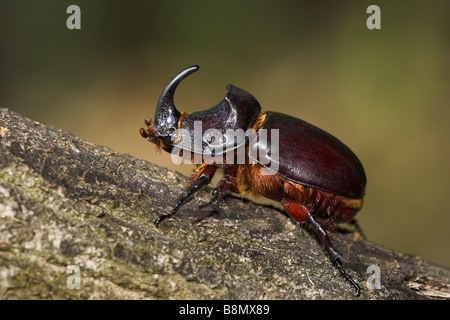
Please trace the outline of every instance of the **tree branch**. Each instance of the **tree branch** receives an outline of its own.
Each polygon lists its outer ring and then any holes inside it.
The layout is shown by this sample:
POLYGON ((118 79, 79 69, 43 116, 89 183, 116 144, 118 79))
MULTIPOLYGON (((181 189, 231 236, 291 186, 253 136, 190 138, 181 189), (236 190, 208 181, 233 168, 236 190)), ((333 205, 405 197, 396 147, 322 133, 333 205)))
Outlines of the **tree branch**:
MULTIPOLYGON (((173 201, 186 185, 188 179, 175 172, 85 141, 70 134, 33 121, 6 109, 0 110, 0 298, 91 299, 139 299, 143 298, 172 299, 353 299, 353 289, 333 267, 313 236, 299 228, 279 210, 233 197, 227 198, 219 210, 194 211, 195 201, 186 205, 174 218, 164 221, 158 229, 152 224, 156 217, 169 212, 173 201), (80 289, 70 289, 67 284, 77 280, 66 271, 69 264, 80 268, 80 289)), ((342 261, 347 271, 362 287, 361 299, 401 299, 450 298, 448 269, 431 264, 419 257, 394 252, 369 242, 354 238, 354 234, 335 233, 329 235, 343 255, 342 261), (365 273, 371 264, 380 267, 381 289, 369 289, 365 282, 371 274, 365 273)), ((208 190, 200 192, 197 198, 205 202, 209 200, 208 190)))

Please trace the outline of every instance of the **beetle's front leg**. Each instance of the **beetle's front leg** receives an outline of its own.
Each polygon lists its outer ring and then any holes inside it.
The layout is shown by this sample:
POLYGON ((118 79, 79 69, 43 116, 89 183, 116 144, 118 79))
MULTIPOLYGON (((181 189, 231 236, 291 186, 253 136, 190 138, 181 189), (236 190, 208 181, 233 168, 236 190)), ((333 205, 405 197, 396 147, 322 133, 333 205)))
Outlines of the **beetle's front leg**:
POLYGON ((185 191, 180 195, 176 201, 170 214, 164 215, 159 216, 154 223, 156 227, 164 220, 174 215, 182 205, 189 201, 194 194, 208 184, 214 176, 217 169, 216 165, 207 165, 202 167, 201 171, 195 172, 194 176, 192 181, 185 191))

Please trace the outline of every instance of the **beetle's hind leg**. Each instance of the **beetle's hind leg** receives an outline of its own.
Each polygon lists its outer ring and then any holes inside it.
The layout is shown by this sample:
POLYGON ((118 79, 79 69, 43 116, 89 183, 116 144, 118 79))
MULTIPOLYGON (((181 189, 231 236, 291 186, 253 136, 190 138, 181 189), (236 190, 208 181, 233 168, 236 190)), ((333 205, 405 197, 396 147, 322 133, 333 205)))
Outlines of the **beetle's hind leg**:
POLYGON ((367 238, 362 228, 359 224, 357 220, 354 218, 352 218, 348 223, 355 228, 355 231, 357 235, 359 235, 360 238, 364 240, 367 240, 367 238))
POLYGON ((328 254, 334 267, 336 267, 342 276, 349 282, 353 285, 356 290, 355 294, 357 297, 360 293, 360 288, 358 284, 346 273, 342 266, 342 262, 340 260, 341 254, 335 249, 330 240, 325 230, 312 216, 309 210, 303 205, 299 203, 292 201, 289 199, 283 199, 281 203, 284 207, 287 213, 300 225, 305 225, 310 226, 314 233, 317 237, 322 246, 328 254))
POLYGON ((305 223, 311 226, 314 232, 318 238, 323 247, 330 257, 331 260, 334 267, 336 267, 342 276, 349 282, 353 285, 356 290, 355 292, 355 296, 359 296, 360 292, 360 288, 358 284, 350 277, 342 267, 342 263, 339 259, 341 255, 334 247, 331 242, 326 232, 322 227, 312 216, 309 212, 306 216, 305 223))
POLYGON ((358 221, 353 218, 349 221, 341 225, 336 225, 336 230, 340 233, 353 235, 354 239, 367 240, 367 238, 363 230, 359 224, 358 221))

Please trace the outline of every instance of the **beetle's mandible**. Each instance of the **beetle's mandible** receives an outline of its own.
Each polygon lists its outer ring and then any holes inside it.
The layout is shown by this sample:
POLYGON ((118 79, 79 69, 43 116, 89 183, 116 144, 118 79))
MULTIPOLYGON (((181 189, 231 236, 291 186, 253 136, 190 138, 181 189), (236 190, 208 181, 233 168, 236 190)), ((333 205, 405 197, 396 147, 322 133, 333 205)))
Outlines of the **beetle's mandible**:
POLYGON ((300 225, 310 227, 328 254, 334 267, 338 269, 341 275, 355 287, 357 296, 360 292, 359 286, 343 269, 339 253, 334 247, 325 231, 339 223, 350 221, 362 207, 366 184, 366 176, 361 162, 347 146, 330 134, 302 120, 276 112, 263 112, 258 102, 251 94, 232 85, 227 85, 227 94, 223 101, 207 110, 193 113, 179 112, 174 104, 175 89, 183 79, 198 70, 198 66, 192 66, 182 71, 167 84, 159 99, 154 119, 145 119, 146 129, 140 128, 141 135, 164 150, 192 160, 213 143, 204 137, 200 144, 200 148, 192 148, 192 134, 182 134, 194 132, 197 124, 201 122, 201 132, 203 136, 213 129, 223 134, 231 130, 254 133, 231 145, 223 143, 223 152, 217 151, 217 140, 213 153, 208 155, 201 154, 202 162, 198 163, 190 183, 184 192, 175 201, 172 211, 168 214, 159 216, 155 222, 156 227, 165 219, 174 215, 182 205, 189 201, 196 192, 209 184, 218 169, 222 169, 224 175, 213 191, 211 201, 201 207, 220 202, 227 191, 243 194, 251 192, 280 202, 290 216, 300 225), (237 155, 238 150, 244 150, 244 162, 230 161, 229 153, 237 155), (271 138, 272 131, 277 129, 277 142, 272 140, 261 143, 262 132, 266 132, 266 138, 271 138), (276 172, 260 157, 265 153, 276 166, 276 172), (269 153, 274 143, 277 143, 277 158, 269 153))

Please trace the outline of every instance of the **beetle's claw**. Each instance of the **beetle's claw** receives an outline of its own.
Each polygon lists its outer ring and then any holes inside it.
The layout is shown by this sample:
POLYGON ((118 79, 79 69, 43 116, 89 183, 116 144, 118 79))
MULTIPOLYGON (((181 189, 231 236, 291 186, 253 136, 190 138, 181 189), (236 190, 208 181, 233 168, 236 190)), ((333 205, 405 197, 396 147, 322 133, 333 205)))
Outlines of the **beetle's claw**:
POLYGON ((159 224, 164 220, 170 217, 172 215, 170 214, 168 215, 162 215, 157 218, 154 223, 155 226, 158 227, 159 227, 159 224))
POLYGON ((212 200, 208 202, 197 206, 196 209, 197 210, 201 210, 205 208, 210 206, 210 205, 214 203, 214 200, 212 200))
POLYGON ((222 198, 222 193, 218 188, 214 188, 212 192, 212 196, 209 202, 203 204, 196 207, 198 208, 195 209, 199 210, 203 209, 211 205, 212 205, 215 201, 218 207, 222 198))
POLYGON ((219 205, 220 200, 221 199, 217 200, 214 198, 212 198, 209 202, 199 205, 196 208, 196 210, 201 210, 208 207, 216 202, 217 205, 219 205))
POLYGON ((360 294, 360 288, 358 284, 349 276, 343 268, 340 259, 335 259, 335 260, 333 263, 333 264, 339 271, 341 275, 342 276, 349 282, 351 283, 356 290, 354 294, 355 296, 359 296, 360 294))

